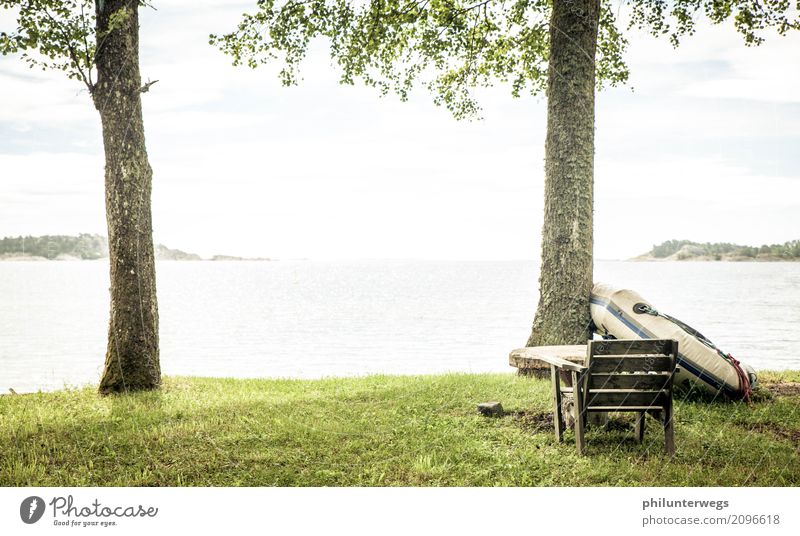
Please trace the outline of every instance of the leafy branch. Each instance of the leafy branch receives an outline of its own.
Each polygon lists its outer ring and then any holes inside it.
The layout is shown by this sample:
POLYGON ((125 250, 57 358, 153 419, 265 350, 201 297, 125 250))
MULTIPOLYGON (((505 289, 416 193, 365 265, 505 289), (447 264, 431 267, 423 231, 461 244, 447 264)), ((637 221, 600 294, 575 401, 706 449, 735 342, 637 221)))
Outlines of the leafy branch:
MULTIPOLYGON (((546 87, 549 46, 549 21, 553 0, 312 0, 258 0, 255 11, 244 15, 237 28, 227 34, 210 36, 209 41, 231 57, 234 65, 245 64, 252 68, 276 61, 281 62, 280 80, 288 86, 299 82, 299 68, 312 40, 321 39, 329 42, 331 60, 341 70, 340 83, 353 84, 356 78, 379 90, 380 94, 396 93, 403 101, 417 82, 432 92, 435 103, 446 107, 458 118, 474 118, 480 111, 473 89, 500 83, 510 83, 513 96, 542 93, 546 87)), ((601 2, 600 26, 595 58, 597 87, 625 84, 630 74, 623 56, 629 43, 618 26, 615 8, 624 6, 630 15, 629 27, 648 29, 653 35, 667 35, 676 47, 682 37, 693 33, 696 21, 703 17, 716 24, 732 18, 736 29, 750 46, 762 43, 764 31, 771 28, 782 34, 798 27, 799 0, 597 0, 601 2)))

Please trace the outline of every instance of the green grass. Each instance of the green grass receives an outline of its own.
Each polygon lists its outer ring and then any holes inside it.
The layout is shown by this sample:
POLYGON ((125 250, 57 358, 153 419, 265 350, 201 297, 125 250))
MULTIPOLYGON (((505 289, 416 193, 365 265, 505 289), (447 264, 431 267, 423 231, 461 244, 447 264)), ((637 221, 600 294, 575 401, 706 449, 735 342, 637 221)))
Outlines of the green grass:
MULTIPOLYGON (((617 420, 613 430, 589 430, 587 457, 577 457, 571 431, 563 444, 556 443, 548 417, 550 411, 549 382, 506 374, 454 375, 406 377, 390 376, 316 380, 247 380, 171 377, 160 392, 100 398, 91 388, 50 393, 0 397, 0 486, 177 486, 326 486, 330 485, 559 486, 581 485, 674 486, 800 485, 800 395, 761 396, 753 406, 737 403, 678 402, 675 410, 677 455, 671 459, 662 454, 663 435, 652 419, 643 445, 635 443, 626 422, 617 420), (476 403, 499 399, 510 416, 491 419, 476 414, 476 403)), ((800 382, 800 372, 760 374, 765 382, 800 382)))

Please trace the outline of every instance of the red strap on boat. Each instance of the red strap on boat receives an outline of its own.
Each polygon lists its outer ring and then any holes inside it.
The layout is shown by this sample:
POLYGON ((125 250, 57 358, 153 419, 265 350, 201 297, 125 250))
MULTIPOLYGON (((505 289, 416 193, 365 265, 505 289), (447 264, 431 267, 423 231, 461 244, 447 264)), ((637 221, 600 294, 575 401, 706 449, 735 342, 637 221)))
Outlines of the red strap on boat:
POLYGON ((749 404, 751 403, 752 390, 748 374, 741 368, 739 361, 734 358, 729 352, 726 357, 731 363, 733 365, 739 379, 739 388, 742 395, 742 399, 749 404))

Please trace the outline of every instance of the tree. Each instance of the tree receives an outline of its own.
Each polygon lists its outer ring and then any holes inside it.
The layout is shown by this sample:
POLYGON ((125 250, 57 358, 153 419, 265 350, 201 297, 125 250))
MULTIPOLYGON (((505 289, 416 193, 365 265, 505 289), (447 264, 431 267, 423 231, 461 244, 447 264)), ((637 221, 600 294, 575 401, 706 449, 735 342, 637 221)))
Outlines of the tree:
MULTIPOLYGON (((221 36, 212 35, 210 41, 232 57, 235 65, 244 63, 252 67, 276 60, 284 61, 280 76, 286 86, 297 82, 298 69, 313 38, 322 37, 330 42, 330 55, 341 70, 341 83, 352 84, 357 77, 384 94, 394 92, 404 100, 417 81, 430 90, 436 104, 446 106, 457 119, 475 117, 480 111, 472 89, 497 82, 510 83, 512 95, 548 93, 548 112, 545 157, 545 214, 541 256, 540 299, 528 345, 577 343, 586 341, 590 322, 589 295, 592 286, 593 248, 593 221, 594 88, 627 82, 628 70, 622 56, 627 42, 613 15, 622 3, 596 0, 258 0, 256 12, 245 15, 236 30, 221 36)), ((630 27, 647 28, 655 35, 668 35, 674 46, 695 31, 696 20, 704 17, 717 24, 730 19, 749 45, 761 44, 763 31, 770 26, 782 34, 799 26, 789 0, 624 0, 630 12, 630 27)))
POLYGON ((142 85, 139 67, 139 0, 0 0, 0 7, 15 10, 18 28, 9 32, 0 32, 0 50, 4 55, 18 54, 33 68, 62 71, 85 86, 101 118, 105 161, 105 195, 109 245, 111 296, 108 342, 104 370, 99 389, 101 394, 157 388, 160 384, 158 321, 151 215, 151 195, 152 173, 146 152, 141 100, 141 94, 149 89, 152 82, 142 85))

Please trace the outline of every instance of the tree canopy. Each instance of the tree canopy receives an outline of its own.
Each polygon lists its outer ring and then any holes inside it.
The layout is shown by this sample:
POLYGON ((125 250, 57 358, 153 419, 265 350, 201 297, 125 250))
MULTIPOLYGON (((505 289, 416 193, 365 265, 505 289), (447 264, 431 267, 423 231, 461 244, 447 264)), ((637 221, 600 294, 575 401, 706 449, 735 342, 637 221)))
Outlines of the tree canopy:
POLYGON ((17 9, 17 27, 13 32, 0 31, 0 54, 18 54, 32 68, 63 71, 69 78, 80 80, 91 90, 93 83, 93 76, 95 49, 95 13, 94 0, 0 0, 0 7, 7 9, 17 9))
MULTIPOLYGON (((95 67, 98 45, 102 46, 106 37, 117 28, 131 15, 130 8, 123 6, 110 15, 108 26, 98 33, 96 26, 96 9, 103 6, 104 0, 0 0, 0 8, 16 11, 17 28, 12 31, 0 30, 0 55, 18 54, 31 68, 62 71, 70 78, 82 82, 91 93, 96 81, 95 67)), ((138 0, 138 6, 150 5, 144 0, 138 0)))
MULTIPOLYGON (((524 93, 539 94, 546 89, 551 0, 257 0, 255 12, 245 14, 237 28, 228 34, 210 36, 210 42, 232 57, 234 63, 252 67, 275 60, 284 62, 279 76, 285 85, 298 83, 299 67, 315 37, 329 40, 331 58, 341 71, 341 83, 352 84, 357 78, 384 94, 395 93, 404 101, 416 82, 431 90, 436 105, 444 105, 458 118, 474 117, 480 110, 473 89, 498 83, 509 83, 514 97, 524 93)), ((628 28, 642 28, 657 36, 665 34, 676 47, 684 36, 693 34, 701 18, 716 24, 731 19, 747 45, 759 45, 767 28, 774 28, 781 34, 800 27, 797 11, 800 1, 779 0, 602 0, 596 60, 597 86, 625 84, 630 73, 623 57, 628 43, 619 22, 618 10, 627 9, 628 28)))

